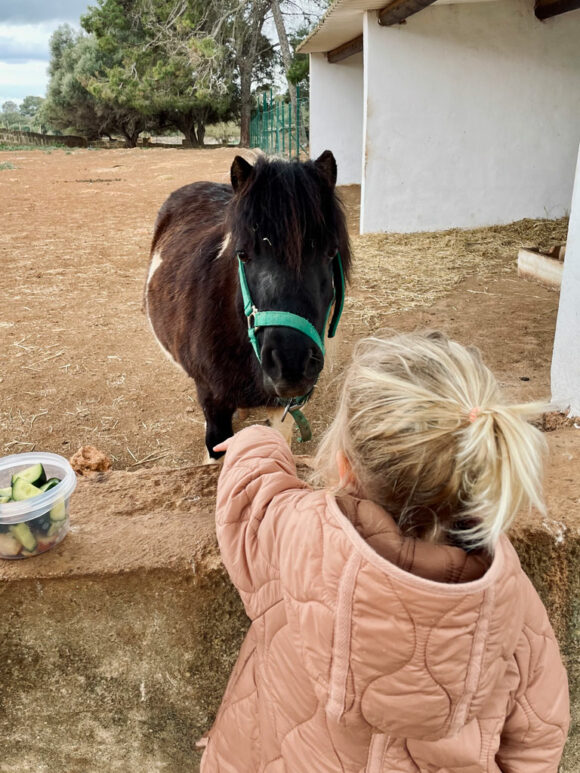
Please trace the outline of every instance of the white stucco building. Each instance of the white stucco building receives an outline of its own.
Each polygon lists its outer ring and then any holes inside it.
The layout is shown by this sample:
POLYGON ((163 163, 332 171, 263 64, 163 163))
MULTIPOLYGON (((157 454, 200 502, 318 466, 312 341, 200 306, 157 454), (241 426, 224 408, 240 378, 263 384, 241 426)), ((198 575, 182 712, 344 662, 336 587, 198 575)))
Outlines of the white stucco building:
POLYGON ((555 408, 565 411, 572 417, 580 417, 580 236, 580 153, 579 151, 573 198, 571 210, 566 251, 554 344, 551 373, 552 401, 555 408))
POLYGON ((501 0, 391 0, 336 0, 317 28, 302 45, 300 51, 311 55, 310 145, 312 158, 328 147, 336 154, 340 184, 361 183, 361 233, 383 231, 408 232, 507 223, 525 217, 559 217, 569 211, 580 132, 580 0, 535 0, 501 0))

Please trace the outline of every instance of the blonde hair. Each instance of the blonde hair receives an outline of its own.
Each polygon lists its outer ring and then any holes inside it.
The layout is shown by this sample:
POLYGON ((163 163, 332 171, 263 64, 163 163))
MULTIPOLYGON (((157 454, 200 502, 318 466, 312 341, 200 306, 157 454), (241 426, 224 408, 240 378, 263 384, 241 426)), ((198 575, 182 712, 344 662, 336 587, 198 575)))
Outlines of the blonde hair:
POLYGON ((527 421, 542 412, 541 404, 504 404, 495 377, 483 363, 477 349, 463 346, 436 332, 366 338, 356 346, 352 362, 347 370, 337 414, 320 444, 316 457, 317 481, 338 490, 337 451, 346 457, 362 495, 383 506, 397 521, 402 532, 425 540, 450 542, 468 549, 485 548, 492 551, 501 533, 507 530, 521 506, 533 506, 544 513, 541 480, 545 443, 542 433, 527 421))

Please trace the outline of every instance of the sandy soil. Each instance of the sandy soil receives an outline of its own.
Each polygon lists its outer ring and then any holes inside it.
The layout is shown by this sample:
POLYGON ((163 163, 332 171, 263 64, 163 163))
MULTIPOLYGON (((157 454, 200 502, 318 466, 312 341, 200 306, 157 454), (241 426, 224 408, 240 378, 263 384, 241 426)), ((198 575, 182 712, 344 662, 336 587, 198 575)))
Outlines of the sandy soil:
MULTIPOLYGON (((0 151, 0 162, 14 167, 0 169, 2 302, 0 312, 0 453, 7 454, 37 449, 70 455, 82 445, 94 445, 112 458, 113 468, 130 470, 155 465, 176 466, 200 463, 203 457, 203 420, 191 381, 163 356, 140 309, 152 227, 159 206, 176 187, 197 180, 227 181, 235 150, 120 150, 0 151)), ((337 381, 355 339, 385 326, 405 331, 424 326, 442 329, 461 341, 476 343, 512 398, 549 399, 549 367, 559 293, 517 278, 516 259, 519 244, 562 242, 566 222, 522 221, 517 227, 415 236, 354 237, 355 272, 333 355, 307 411, 316 440, 294 450, 309 454, 333 413, 337 381)), ((352 186, 343 191, 353 232, 357 219, 357 189, 352 186)), ((580 433, 569 427, 572 443, 580 443, 580 433)), ((578 500, 580 481, 572 481, 573 493, 578 500)))

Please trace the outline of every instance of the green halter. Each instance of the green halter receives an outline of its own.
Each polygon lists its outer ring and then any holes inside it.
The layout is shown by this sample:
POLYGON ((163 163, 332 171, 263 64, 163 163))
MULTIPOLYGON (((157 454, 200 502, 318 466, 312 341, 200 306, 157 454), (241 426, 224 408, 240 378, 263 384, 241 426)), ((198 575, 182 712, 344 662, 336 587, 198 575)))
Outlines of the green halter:
POLYGON ((257 331, 262 327, 277 326, 294 328, 312 339, 324 356, 325 348, 323 339, 333 305, 335 305, 334 315, 328 330, 328 338, 334 337, 341 316, 344 302, 345 286, 344 274, 340 252, 333 259, 334 293, 327 312, 321 336, 311 322, 300 316, 290 312, 273 310, 267 311, 260 311, 254 306, 249 289, 243 262, 238 258, 239 279, 244 306, 244 311, 248 324, 248 335, 258 361, 261 363, 260 347, 257 338, 257 331))
MULTIPOLYGON (((321 336, 311 322, 300 316, 290 312, 272 310, 268 311, 260 311, 254 306, 249 289, 243 262, 238 258, 239 278, 244 307, 244 311, 248 324, 248 336, 258 360, 261 364, 261 355, 257 336, 258 328, 270 326, 279 326, 293 328, 306 335, 318 346, 324 356, 325 352, 324 337, 331 311, 334 304, 334 314, 328 330, 328 338, 334 337, 343 310, 345 291, 345 277, 340 254, 338 250, 333 260, 333 278, 334 290, 333 297, 327 312, 321 336)), ((287 400, 277 399, 281 405, 286 405, 282 420, 290 413, 300 432, 299 442, 305 442, 311 439, 312 435, 308 421, 299 408, 305 404, 311 395, 312 388, 308 394, 287 400)))

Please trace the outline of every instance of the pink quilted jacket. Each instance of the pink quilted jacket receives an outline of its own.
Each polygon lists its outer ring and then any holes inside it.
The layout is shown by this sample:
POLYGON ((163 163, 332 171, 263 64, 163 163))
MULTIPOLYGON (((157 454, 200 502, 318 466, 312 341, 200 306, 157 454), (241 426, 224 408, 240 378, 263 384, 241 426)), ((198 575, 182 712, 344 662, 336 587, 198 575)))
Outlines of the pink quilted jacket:
POLYGON ((569 713, 566 675, 546 612, 507 538, 502 538, 491 563, 450 546, 436 546, 401 537, 391 516, 371 502, 336 498, 323 491, 314 491, 297 478, 293 457, 279 433, 265 427, 251 427, 235 435, 228 450, 218 486, 217 531, 223 560, 252 621, 209 738, 200 769, 204 773, 375 773, 479 773, 490 771, 512 773, 556 773, 567 733, 569 713))

